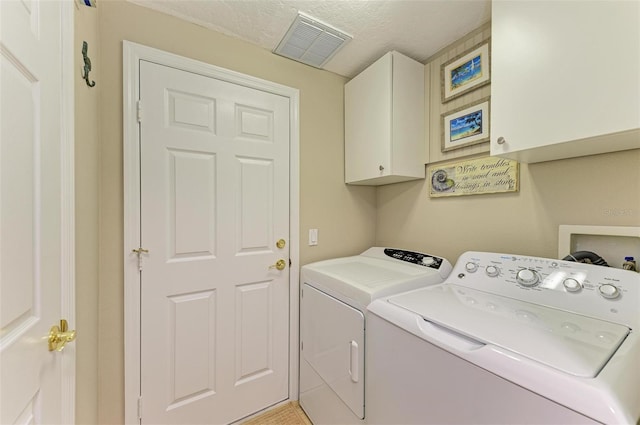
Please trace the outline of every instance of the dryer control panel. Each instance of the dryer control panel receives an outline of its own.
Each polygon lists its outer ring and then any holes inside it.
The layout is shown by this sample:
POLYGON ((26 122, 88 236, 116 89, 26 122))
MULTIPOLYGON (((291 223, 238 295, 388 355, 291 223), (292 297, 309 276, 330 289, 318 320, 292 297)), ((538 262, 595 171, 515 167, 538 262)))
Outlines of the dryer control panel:
POLYGON ((427 254, 416 252, 410 251, 391 248, 384 248, 384 254, 392 258, 430 268, 439 269, 442 263, 443 259, 427 254))
POLYGON ((446 282, 491 293, 560 309, 584 315, 627 325, 632 328, 640 326, 640 274, 632 271, 560 260, 509 254, 481 252, 466 252, 458 260, 446 282))

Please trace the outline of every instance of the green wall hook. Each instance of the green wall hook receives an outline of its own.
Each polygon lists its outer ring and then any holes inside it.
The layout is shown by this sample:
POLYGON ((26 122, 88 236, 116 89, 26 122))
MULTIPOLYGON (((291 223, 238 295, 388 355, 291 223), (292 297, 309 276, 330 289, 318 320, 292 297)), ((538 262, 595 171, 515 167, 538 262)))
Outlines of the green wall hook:
POLYGON ((82 52, 84 63, 84 68, 82 78, 86 81, 87 86, 92 87, 96 85, 95 81, 89 81, 89 74, 91 70, 92 66, 91 65, 91 61, 87 54, 88 49, 88 45, 86 41, 83 41, 82 52))

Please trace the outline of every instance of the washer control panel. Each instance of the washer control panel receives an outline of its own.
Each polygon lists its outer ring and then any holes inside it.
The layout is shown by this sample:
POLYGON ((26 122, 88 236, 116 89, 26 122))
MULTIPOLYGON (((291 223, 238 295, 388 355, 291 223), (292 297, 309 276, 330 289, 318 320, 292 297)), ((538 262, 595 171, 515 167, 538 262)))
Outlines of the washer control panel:
POLYGON ((384 254, 392 258, 430 268, 439 269, 444 259, 437 257, 428 254, 391 248, 384 248, 384 254))
POLYGON ((640 273, 631 271, 568 261, 518 255, 482 252, 466 252, 458 260, 446 282, 521 300, 557 308, 585 315, 628 325, 629 327, 640 326, 640 273))

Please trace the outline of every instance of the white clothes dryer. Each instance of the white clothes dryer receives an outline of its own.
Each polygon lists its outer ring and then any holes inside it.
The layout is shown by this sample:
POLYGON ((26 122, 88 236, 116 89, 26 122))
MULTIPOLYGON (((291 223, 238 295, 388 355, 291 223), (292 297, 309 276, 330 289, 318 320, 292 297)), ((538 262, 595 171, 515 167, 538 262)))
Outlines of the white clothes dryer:
POLYGON ((315 425, 330 424, 353 424, 362 423, 365 417, 365 346, 368 342, 365 332, 365 313, 367 305, 376 298, 443 282, 453 268, 446 259, 428 254, 392 248, 373 247, 359 255, 322 261, 301 267, 300 336, 300 404, 315 425))
POLYGON ((368 306, 367 388, 368 424, 505 424, 524 423, 547 424, 638 424, 640 416, 640 275, 631 271, 565 261, 508 254, 468 252, 460 257, 445 283, 377 300, 368 306))

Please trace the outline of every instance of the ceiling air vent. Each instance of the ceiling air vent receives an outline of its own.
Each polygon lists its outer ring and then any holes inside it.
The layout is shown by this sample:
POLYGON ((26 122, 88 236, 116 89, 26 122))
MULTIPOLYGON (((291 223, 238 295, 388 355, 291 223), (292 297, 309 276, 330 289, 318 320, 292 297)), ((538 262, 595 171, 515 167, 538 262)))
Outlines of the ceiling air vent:
POLYGON ((280 55, 306 64, 318 68, 322 68, 333 56, 336 52, 352 39, 353 37, 328 25, 298 11, 298 15, 292 24, 282 40, 273 52, 280 55))

